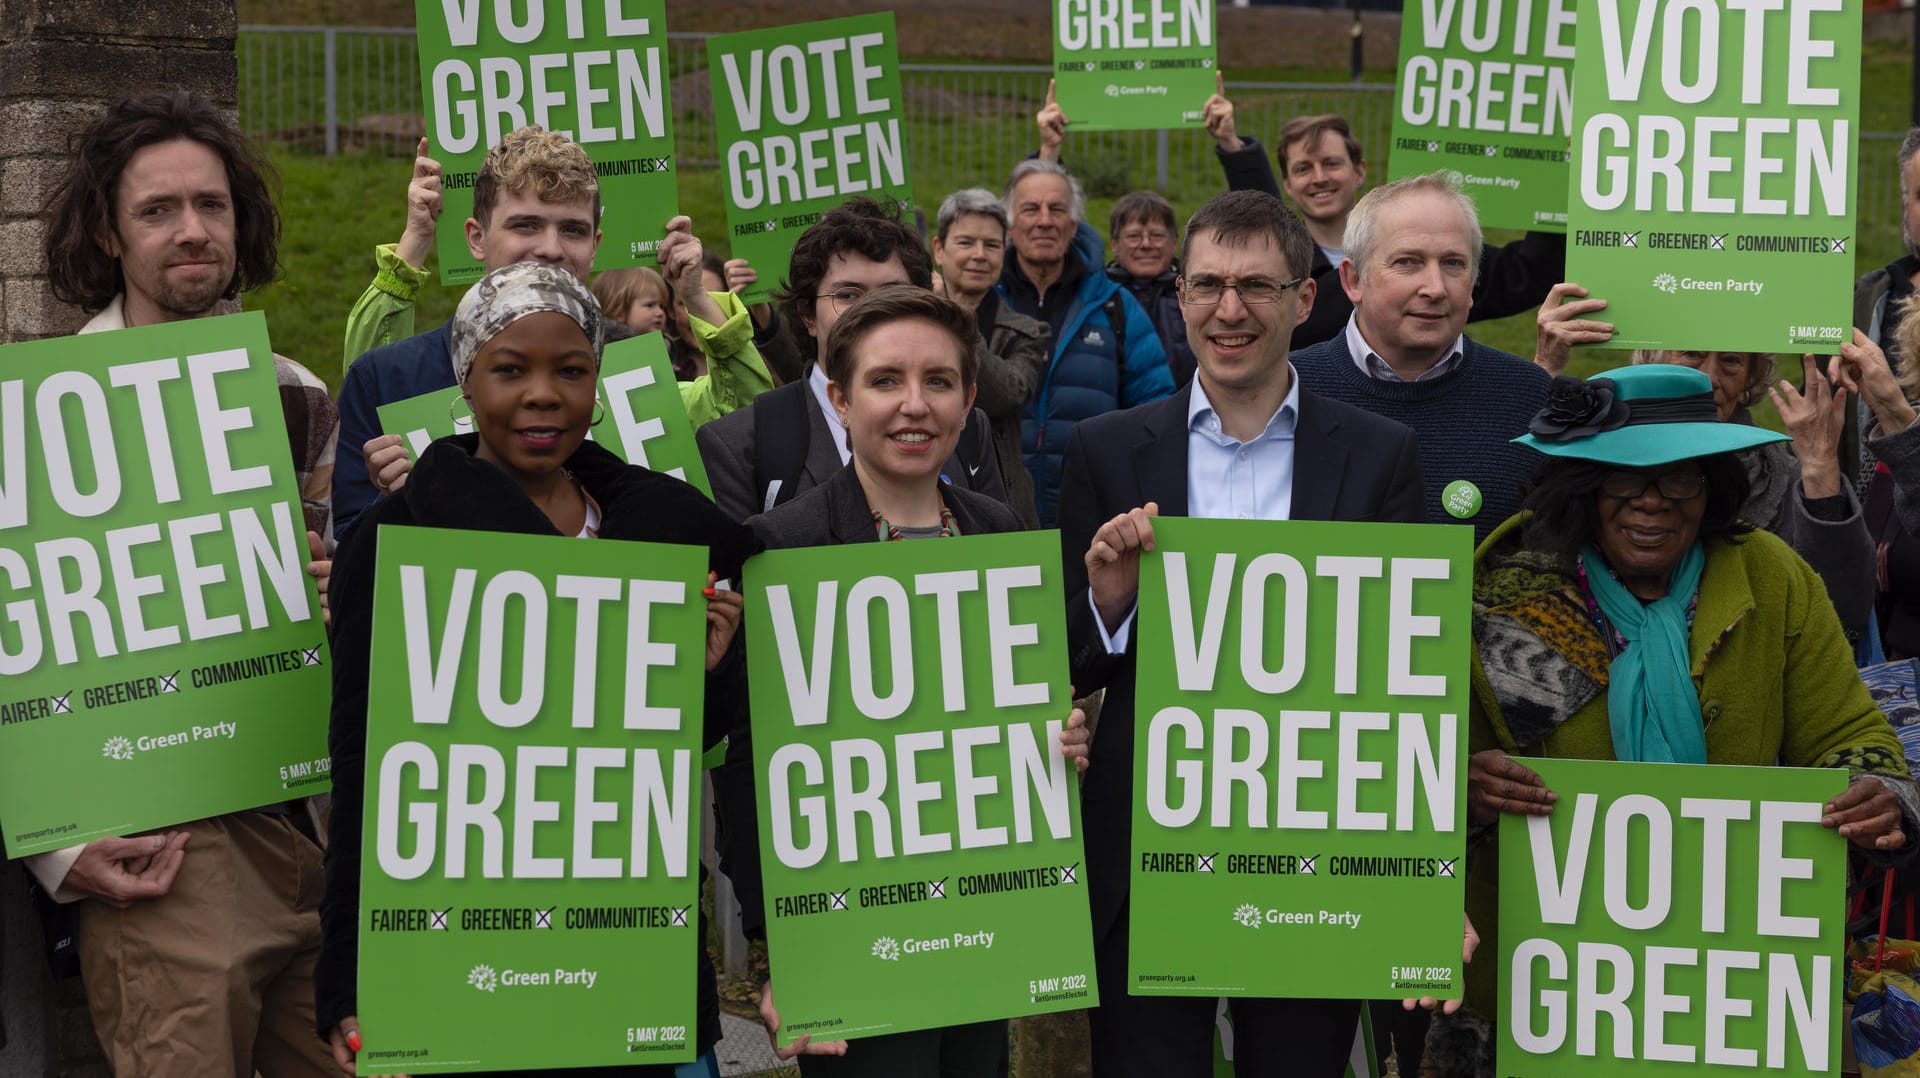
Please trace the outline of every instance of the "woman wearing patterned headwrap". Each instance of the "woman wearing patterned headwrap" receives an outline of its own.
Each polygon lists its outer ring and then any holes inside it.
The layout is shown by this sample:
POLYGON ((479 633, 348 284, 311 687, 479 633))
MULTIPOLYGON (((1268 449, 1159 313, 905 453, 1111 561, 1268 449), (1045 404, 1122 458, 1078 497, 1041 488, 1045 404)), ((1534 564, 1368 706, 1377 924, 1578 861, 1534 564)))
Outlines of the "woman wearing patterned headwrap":
MULTIPOLYGON (((370 527, 355 527, 336 555, 332 584, 334 688, 329 742, 333 765, 333 809, 325 894, 321 907, 323 945, 316 977, 317 1023, 347 1075, 360 1048, 356 988, 368 681, 372 638, 374 566, 380 524, 701 545, 710 549, 710 578, 737 579, 743 560, 761 548, 751 532, 726 518, 701 493, 677 479, 626 463, 585 438, 595 416, 603 321, 596 299, 569 272, 543 264, 522 262, 488 273, 461 299, 452 330, 451 355, 455 376, 474 418, 474 433, 441 438, 422 453, 406 484, 365 510, 370 527)), ((721 591, 708 600, 708 717, 729 714, 725 693, 739 682, 724 672, 739 662, 728 651, 742 611, 737 593, 721 591)), ((699 950, 700 1020, 697 1045, 705 1053, 720 1037, 713 971, 699 950)), ((622 1075, 672 1075, 673 1066, 610 1069, 622 1075)), ((724 733, 724 723, 707 722, 712 742, 724 733)), ((567 1070, 572 1078, 601 1071, 567 1070)))

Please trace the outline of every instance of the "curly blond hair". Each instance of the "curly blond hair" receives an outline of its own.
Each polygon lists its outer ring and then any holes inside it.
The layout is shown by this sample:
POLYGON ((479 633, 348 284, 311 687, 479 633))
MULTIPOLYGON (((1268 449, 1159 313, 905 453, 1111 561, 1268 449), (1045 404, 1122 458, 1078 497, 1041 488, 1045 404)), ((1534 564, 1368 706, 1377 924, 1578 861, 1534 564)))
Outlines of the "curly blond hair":
POLYGON ((1894 304, 1891 315, 1898 320, 1893 335, 1900 359, 1900 369, 1895 373, 1903 395, 1909 401, 1920 400, 1920 317, 1915 317, 1914 312, 1920 308, 1920 293, 1894 304))
POLYGON ((564 136, 532 124, 510 132, 489 151, 474 185, 474 219, 487 228, 500 193, 522 194, 531 193, 544 202, 565 203, 591 197, 593 219, 598 223, 601 208, 596 169, 582 148, 564 136))

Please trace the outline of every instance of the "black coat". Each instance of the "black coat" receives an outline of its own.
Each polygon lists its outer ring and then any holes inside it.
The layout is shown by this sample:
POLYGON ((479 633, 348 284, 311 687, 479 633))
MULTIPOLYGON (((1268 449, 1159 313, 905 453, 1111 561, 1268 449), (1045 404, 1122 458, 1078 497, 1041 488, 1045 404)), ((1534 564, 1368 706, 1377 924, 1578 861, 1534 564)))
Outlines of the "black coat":
MULTIPOLYGON (((1076 427, 1066 454, 1060 517, 1070 663, 1075 697, 1106 689, 1092 747, 1093 764, 1084 777, 1081 806, 1096 949, 1117 924, 1128 890, 1134 772, 1136 632, 1122 655, 1108 655, 1094 620, 1084 559, 1097 528, 1115 516, 1154 501, 1162 516, 1188 516, 1189 387, 1164 400, 1084 421, 1076 427)), ((1425 523, 1424 491, 1416 435, 1405 426, 1300 387, 1290 519, 1425 523)))
MULTIPOLYGON (((426 448, 401 490, 369 507, 336 552, 329 590, 332 624, 333 694, 329 738, 333 786, 325 891, 321 905, 322 950, 315 970, 316 1024, 323 1037, 344 1017, 357 1012, 357 971, 366 736, 378 525, 386 524, 542 535, 561 534, 504 471, 474 456, 478 435, 444 437, 426 448)), ((712 570, 737 583, 744 560, 762 548, 750 531, 728 519, 700 491, 677 479, 626 463, 595 443, 585 442, 566 465, 602 509, 601 538, 707 546, 712 570)), ((743 687, 736 653, 707 677, 706 744, 715 744, 725 732, 724 717, 736 709, 727 694, 743 687)))

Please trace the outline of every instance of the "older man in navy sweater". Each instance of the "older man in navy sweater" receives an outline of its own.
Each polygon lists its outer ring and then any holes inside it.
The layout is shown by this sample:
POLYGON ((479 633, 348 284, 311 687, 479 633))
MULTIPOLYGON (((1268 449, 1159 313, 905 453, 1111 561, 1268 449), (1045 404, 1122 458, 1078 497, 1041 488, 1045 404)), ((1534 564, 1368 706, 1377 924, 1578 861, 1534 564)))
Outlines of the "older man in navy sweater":
POLYGON ((1474 342, 1464 335, 1482 248, 1481 230, 1471 200, 1437 174, 1396 181, 1371 191, 1356 205, 1348 221, 1340 284, 1355 308, 1341 335, 1292 355, 1295 368, 1309 389, 1412 427, 1418 435, 1425 490, 1426 516, 1431 523, 1471 523, 1478 542, 1518 509, 1522 489, 1541 458, 1531 449, 1511 443, 1545 401, 1551 377, 1526 359, 1474 342))

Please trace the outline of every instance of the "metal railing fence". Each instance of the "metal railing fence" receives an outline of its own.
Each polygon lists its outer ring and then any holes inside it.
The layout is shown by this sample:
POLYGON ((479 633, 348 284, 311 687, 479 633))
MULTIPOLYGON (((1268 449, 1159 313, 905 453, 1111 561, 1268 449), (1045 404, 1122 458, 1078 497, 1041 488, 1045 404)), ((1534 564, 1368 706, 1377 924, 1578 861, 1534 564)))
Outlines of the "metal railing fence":
MULTIPOLYGON (((242 25, 237 39, 241 122, 247 133, 329 154, 355 149, 409 155, 424 131, 418 54, 412 30, 242 25)), ((1043 98, 1050 69, 1043 65, 971 65, 904 63, 901 78, 915 191, 929 210, 945 193, 964 186, 993 186, 1009 167, 1036 147, 1032 116, 1043 98)), ((1095 198, 1150 185, 1185 207, 1221 190, 1222 178, 1210 139, 1199 131, 1071 132, 1064 155, 1095 198)), ((1389 83, 1239 83, 1232 85, 1238 129, 1268 144, 1288 117, 1333 111, 1347 117, 1361 143, 1373 148, 1370 179, 1383 181, 1395 100, 1389 83)), ((718 167, 704 33, 670 33, 668 55, 677 157, 681 168, 718 167)), ((1901 207, 1894 159, 1902 133, 1862 133, 1857 172, 1861 230, 1857 249, 1898 251, 1901 207)))
MULTIPOLYGON (((390 29, 243 25, 238 40, 242 127, 247 133, 330 154, 351 148, 406 155, 424 132, 420 73, 413 31, 390 29)), ((903 63, 901 79, 916 186, 930 193, 996 176, 1035 148, 1033 118, 1050 73, 1045 65, 968 65, 903 63)), ((1172 191, 1218 189, 1221 178, 1210 140, 1195 132, 1075 132, 1066 151, 1094 188, 1153 186, 1172 191)), ((1391 87, 1379 84, 1317 83, 1239 83, 1234 88, 1241 130, 1250 134, 1276 131, 1286 117, 1307 112, 1342 112, 1365 142, 1384 146, 1390 127, 1391 87)), ((670 33, 668 67, 673 83, 676 153, 684 168, 719 165, 706 70, 706 34, 670 33)))

